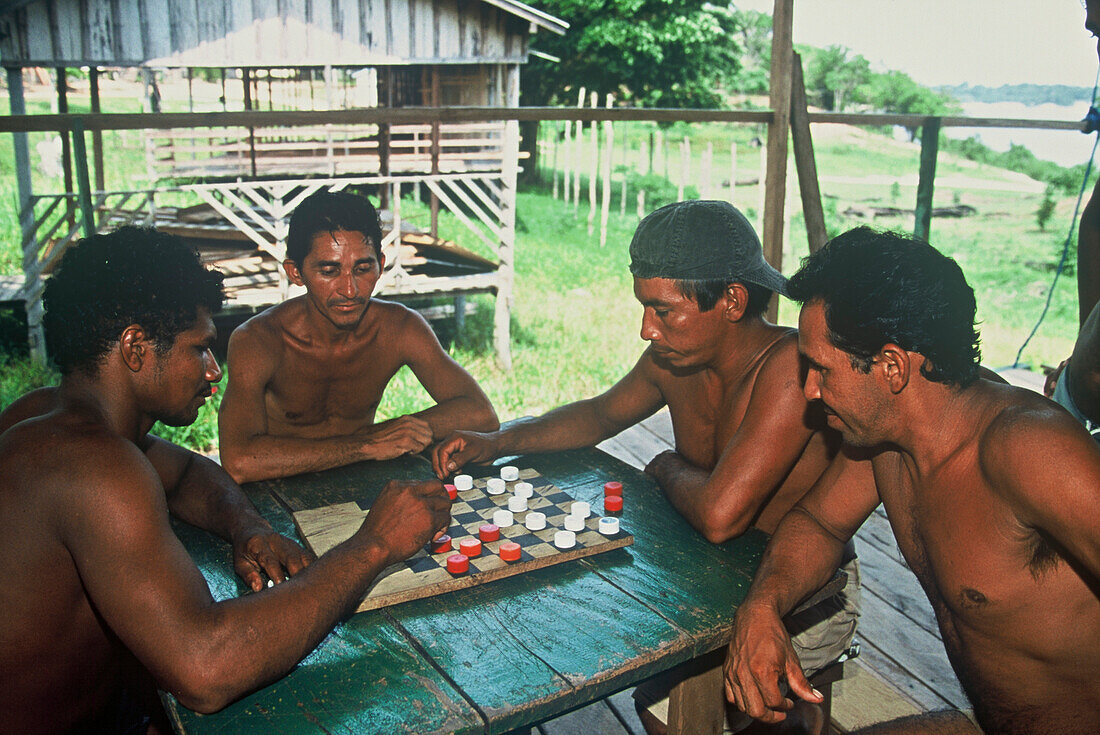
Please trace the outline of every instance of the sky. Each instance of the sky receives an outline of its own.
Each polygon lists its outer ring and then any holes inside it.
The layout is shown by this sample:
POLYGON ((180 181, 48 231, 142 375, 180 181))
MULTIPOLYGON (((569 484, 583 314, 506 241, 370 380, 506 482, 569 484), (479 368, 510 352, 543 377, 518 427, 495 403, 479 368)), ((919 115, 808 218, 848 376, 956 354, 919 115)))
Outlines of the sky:
MULTIPOLYGON (((1023 83, 1072 85, 1091 88, 1096 79, 1097 65, 1096 41, 1083 28, 1085 11, 1078 0, 794 0, 793 42, 823 47, 839 43, 865 56, 877 70, 894 69, 906 72, 917 81, 928 86, 963 84, 994 86, 1023 83)), ((772 12, 774 0, 733 0, 737 8, 772 12)))

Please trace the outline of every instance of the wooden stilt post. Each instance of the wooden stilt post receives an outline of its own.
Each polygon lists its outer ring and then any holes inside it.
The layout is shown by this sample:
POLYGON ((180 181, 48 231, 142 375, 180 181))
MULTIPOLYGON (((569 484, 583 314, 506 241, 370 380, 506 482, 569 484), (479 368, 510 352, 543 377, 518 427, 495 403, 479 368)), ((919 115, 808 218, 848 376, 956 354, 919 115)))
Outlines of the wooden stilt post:
MULTIPOLYGON (((514 287, 515 228, 519 144, 519 121, 510 120, 505 122, 505 139, 502 178, 500 245, 498 251, 497 288, 494 317, 494 344, 498 360, 504 370, 511 370, 512 362, 510 347, 510 317, 514 287)), ((519 65, 513 64, 506 67, 505 100, 508 107, 519 107, 519 65)))
MULTIPOLYGON (((243 83, 244 106, 245 110, 249 110, 253 109, 252 89, 252 72, 249 68, 242 69, 243 83)), ((251 174, 254 178, 257 174, 256 152, 255 143, 255 132, 253 127, 248 126, 249 153, 251 174)))
POLYGON ((83 229, 85 237, 90 237, 95 234, 97 230, 90 189, 87 154, 84 135, 84 127, 82 119, 78 117, 74 120, 72 133, 77 179, 78 196, 82 215, 83 229))
MULTIPOLYGON (((584 158, 583 149, 583 123, 578 120, 575 124, 575 133, 573 159, 574 165, 573 197, 574 211, 575 216, 579 211, 580 181, 581 162, 584 158)), ((579 91, 578 100, 578 109, 583 108, 587 98, 587 93, 585 88, 581 87, 579 91)))
MULTIPOLYGON (((102 131, 97 129, 92 132, 93 159, 95 171, 96 190, 101 192, 106 190, 105 180, 103 138, 102 131)), ((99 88, 99 68, 92 66, 89 71, 90 110, 93 115, 101 112, 101 106, 99 88)))
MULTIPOLYGON (((23 257, 22 265, 25 276, 24 288, 26 313, 28 326, 28 344, 32 359, 39 364, 45 364, 47 358, 42 324, 43 308, 41 299, 43 284, 39 276, 38 261, 38 245, 34 230, 34 216, 32 183, 27 132, 12 133, 23 257)), ((22 74, 22 69, 18 67, 6 67, 10 110, 11 115, 26 115, 22 74)))
POLYGON ((817 252, 825 244, 827 237, 808 115, 801 58, 796 52, 793 56, 792 71, 791 121, 791 131, 808 244, 811 253, 817 252))
MULTIPOLYGON (((437 176, 440 172, 440 148, 441 124, 435 120, 431 125, 431 143, 430 147, 431 165, 431 173, 437 176)), ((439 66, 431 66, 431 105, 438 108, 441 104, 441 90, 439 66)), ((430 212, 431 216, 430 231, 433 238, 438 237, 438 226, 440 202, 438 197, 433 191, 430 198, 430 212)))
POLYGON ((705 200, 712 199, 711 195, 713 152, 713 143, 708 141, 703 155, 701 177, 701 198, 705 200))
MULTIPOLYGON (((790 109, 791 71, 793 49, 792 38, 793 0, 774 0, 773 11, 773 33, 769 90, 773 119, 768 129, 767 162, 762 242, 765 259, 774 267, 781 270, 784 214, 790 109)), ((769 320, 774 321, 777 314, 777 300, 773 298, 768 311, 769 320)))
POLYGON ((941 121, 937 116, 926 120, 921 130, 921 149, 920 166, 915 216, 914 237, 928 242, 930 234, 930 226, 933 204, 934 182, 938 151, 938 144, 941 121))
MULTIPOLYGON (((62 134, 62 167, 64 192, 69 193, 74 192, 73 179, 72 150, 68 136, 62 134)), ((56 76, 57 110, 59 114, 67 114, 69 110, 67 99, 67 70, 64 66, 55 68, 56 76)), ((66 199, 66 217, 68 221, 68 226, 71 230, 75 225, 75 210, 72 199, 66 199)))

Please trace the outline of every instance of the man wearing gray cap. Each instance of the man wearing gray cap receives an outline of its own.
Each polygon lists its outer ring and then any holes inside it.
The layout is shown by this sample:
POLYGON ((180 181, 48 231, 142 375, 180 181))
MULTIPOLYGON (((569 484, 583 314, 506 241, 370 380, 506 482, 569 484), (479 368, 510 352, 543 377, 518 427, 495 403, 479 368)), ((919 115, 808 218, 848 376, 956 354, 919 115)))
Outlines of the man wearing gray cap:
MULTIPOLYGON (((712 543, 721 543, 755 527, 771 534, 784 514, 814 485, 834 456, 840 441, 803 395, 796 330, 769 323, 763 316, 773 293, 786 293, 786 279, 764 261, 760 241, 745 217, 727 202, 689 201, 663 206, 641 221, 629 248, 635 296, 644 308, 640 337, 650 343, 632 370, 603 394, 558 408, 540 417, 522 420, 493 433, 455 432, 434 449, 433 464, 439 478, 448 477, 469 462, 484 463, 504 455, 563 450, 595 445, 668 406, 674 429, 677 449, 660 453, 646 467, 673 506, 712 543)), ((837 659, 847 649, 856 625, 859 569, 850 553, 849 586, 840 595, 796 620, 789 620, 803 666, 812 672, 837 659)), ((667 719, 667 692, 674 680, 641 687, 635 694, 647 730, 661 732, 667 719)))

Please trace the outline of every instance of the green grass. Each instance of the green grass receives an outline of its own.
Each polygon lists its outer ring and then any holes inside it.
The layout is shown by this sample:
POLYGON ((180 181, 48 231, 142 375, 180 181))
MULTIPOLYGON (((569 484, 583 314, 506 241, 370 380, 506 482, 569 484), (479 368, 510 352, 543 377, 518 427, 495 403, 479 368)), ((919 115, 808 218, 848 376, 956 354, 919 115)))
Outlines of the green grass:
MULTIPOLYGON (((628 192, 626 215, 618 215, 620 190, 616 173, 607 247, 598 248, 598 233, 587 234, 587 188, 577 210, 549 197, 549 183, 527 189, 518 199, 515 299, 511 326, 513 371, 500 371, 492 351, 493 300, 487 296, 473 298, 477 309, 452 347, 452 355, 472 373, 490 396, 502 419, 534 414, 608 388, 630 368, 644 346, 638 335, 641 308, 633 299, 626 249, 637 222, 635 192, 628 192)), ((941 150, 937 171, 936 205, 969 204, 977 209, 976 217, 932 220, 931 243, 958 260, 977 294, 985 365, 1010 365, 1042 309, 1072 212, 1073 198, 1061 198, 1045 233, 1038 230, 1034 216, 1043 194, 949 187, 949 182, 960 177, 997 184, 1011 180, 1010 173, 941 150)), ((849 207, 876 204, 911 208, 915 201, 915 187, 891 182, 916 177, 920 146, 892 139, 873 130, 814 126, 815 148, 829 227, 834 234, 860 223, 911 232, 912 217, 868 221, 844 214, 849 207)), ((729 177, 729 142, 737 142, 739 181, 759 175, 759 150, 750 143, 764 132, 758 125, 678 124, 662 132, 670 145, 669 166, 673 183, 679 163, 678 140, 691 135, 693 184, 698 188, 706 142, 713 144, 715 183, 729 177)), ((1058 285, 1049 316, 1021 359, 1032 366, 1056 364, 1069 353, 1077 329, 1075 279, 1067 272, 1058 285)), ((0 138, 0 190, 0 272, 17 272, 19 260, 9 135, 0 138)), ((426 407, 431 401, 412 375, 403 369, 387 389, 378 413, 382 419, 426 407)), ((139 134, 127 133, 134 140, 116 140, 109 183, 120 188, 139 187, 144 168, 139 134)), ((656 125, 629 122, 615 128, 619 148, 614 164, 645 168, 643 149, 656 125)), ((789 171, 793 212, 788 224, 782 271, 792 273, 807 250, 792 159, 789 171)), ((156 429, 171 438, 204 450, 216 445, 216 399, 209 403, 194 429, 156 429)), ((0 397, 4 405, 23 390, 50 379, 50 375, 22 368, 19 361, 8 361, 3 373, 12 375, 0 397)), ((486 256, 492 253, 445 211, 440 218, 440 235, 486 256)), ((756 222, 758 188, 738 186, 735 201, 756 222)), ((427 208, 409 198, 402 201, 403 217, 426 227, 427 208)), ((798 307, 784 300, 780 308, 780 323, 796 324, 798 307)), ((547 183, 553 158, 544 155, 540 169, 547 183)), ((58 184, 39 180, 37 191, 58 191, 58 184)), ((712 196, 726 196, 725 190, 712 190, 712 196)))

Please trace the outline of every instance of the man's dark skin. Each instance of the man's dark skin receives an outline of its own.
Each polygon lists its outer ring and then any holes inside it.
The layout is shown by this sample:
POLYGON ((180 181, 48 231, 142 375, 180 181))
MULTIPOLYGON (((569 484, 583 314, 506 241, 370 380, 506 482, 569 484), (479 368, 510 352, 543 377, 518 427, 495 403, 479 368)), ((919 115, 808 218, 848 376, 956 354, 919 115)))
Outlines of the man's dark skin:
MULTIPOLYGON (((926 357, 888 342, 875 355, 869 373, 863 373, 831 340, 820 300, 804 305, 799 321, 799 348, 808 363, 805 396, 824 405, 830 425, 842 432, 846 443, 871 454, 870 460, 837 462, 777 528, 749 594, 738 611, 726 674, 727 695, 745 712, 769 722, 780 721, 793 703, 781 694, 778 681, 786 678, 794 695, 810 701, 821 701, 804 677, 781 623, 782 616, 828 579, 839 562, 842 547, 880 502, 884 504, 900 549, 933 604, 948 655, 987 732, 1038 735, 1092 732, 1100 716, 1100 690, 1093 670, 1100 657, 1100 526, 1100 451, 1073 418, 1031 392, 979 379, 965 388, 927 380, 920 371, 926 357)), ((977 733, 976 727, 959 714, 916 717, 872 730, 877 733, 977 733)))
POLYGON ((433 466, 440 479, 451 475, 470 462, 483 463, 503 455, 562 450, 595 445, 668 406, 674 429, 676 450, 659 453, 646 468, 678 511, 707 539, 718 544, 743 533, 752 526, 770 533, 785 513, 823 472, 832 454, 801 392, 796 332, 745 314, 747 291, 740 283, 729 284, 713 309, 702 313, 695 299, 681 293, 673 280, 665 278, 635 278, 635 296, 644 307, 641 337, 651 343, 632 370, 606 393, 555 409, 541 417, 522 421, 496 433, 457 432, 433 449, 433 466))
POLYGON ((316 233, 301 266, 289 259, 283 264, 290 281, 307 289, 307 294, 282 303, 249 320, 232 334, 229 347, 229 379, 219 416, 220 452, 225 467, 239 483, 331 468, 366 459, 385 459, 421 451, 456 428, 495 430, 499 425, 491 404, 474 379, 445 353, 424 319, 402 305, 371 298, 385 261, 363 232, 338 230, 316 233), (437 404, 428 409, 375 424, 375 414, 385 388, 396 372, 406 363, 437 404))
MULTIPOLYGON (((232 538, 259 520, 251 510, 245 512, 225 481, 208 490, 198 481, 215 473, 199 459, 180 462, 180 451, 146 435, 155 420, 182 426, 192 421, 221 374, 210 350, 215 332, 209 313, 202 308, 194 322, 162 353, 138 323, 126 327, 92 373, 79 370, 66 374, 55 392, 39 392, 5 414, 0 440, 0 551, 10 564, 0 597, 6 623, 0 635, 0 666, 6 673, 0 692, 0 721, 5 729, 18 733, 104 731, 124 687, 133 686, 123 671, 132 659, 186 706, 209 713, 284 674, 327 634, 336 622, 352 613, 374 577, 389 564, 412 554, 449 523, 449 503, 439 483, 387 484, 357 535, 303 569, 307 559, 284 546, 280 563, 292 576, 277 587, 242 598, 215 603, 203 578, 167 522, 170 507, 192 522, 232 538)), ((259 566, 276 578, 284 576, 278 565, 244 555, 244 566, 259 566)))

